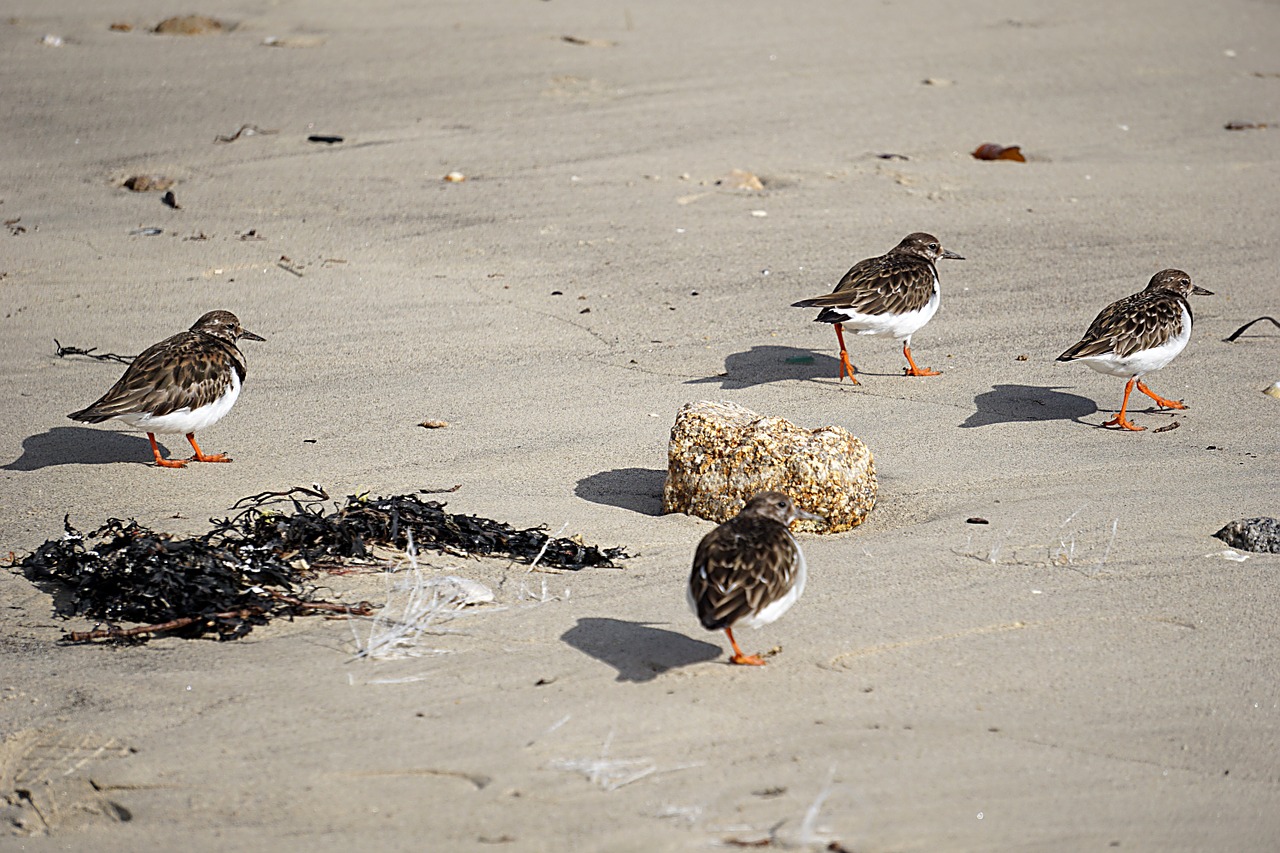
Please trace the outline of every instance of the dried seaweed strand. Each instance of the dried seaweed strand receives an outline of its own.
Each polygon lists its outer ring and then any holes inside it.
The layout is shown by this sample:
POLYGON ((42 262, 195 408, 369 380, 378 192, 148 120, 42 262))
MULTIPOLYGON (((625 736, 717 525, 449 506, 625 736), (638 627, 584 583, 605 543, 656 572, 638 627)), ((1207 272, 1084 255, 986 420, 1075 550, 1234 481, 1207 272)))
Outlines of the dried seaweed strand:
POLYGON ((60 358, 72 356, 83 356, 100 361, 112 361, 124 364, 131 364, 137 356, 127 356, 111 353, 97 353, 95 348, 84 349, 72 346, 62 346, 58 340, 54 339, 56 351, 55 356, 60 358))
POLYGON ((1233 342, 1246 332, 1252 325, 1265 320, 1280 328, 1280 321, 1273 317, 1265 315, 1252 320, 1238 329, 1225 339, 1225 342, 1233 342))

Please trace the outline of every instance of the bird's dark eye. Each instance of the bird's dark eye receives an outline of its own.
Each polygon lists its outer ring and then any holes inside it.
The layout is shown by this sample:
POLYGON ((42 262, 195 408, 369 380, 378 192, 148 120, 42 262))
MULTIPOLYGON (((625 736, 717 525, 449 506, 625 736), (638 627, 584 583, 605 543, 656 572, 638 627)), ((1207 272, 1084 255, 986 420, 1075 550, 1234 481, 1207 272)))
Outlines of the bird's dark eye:
POLYGON ((931 243, 928 248, 933 251, 937 251, 941 247, 936 243, 931 243))

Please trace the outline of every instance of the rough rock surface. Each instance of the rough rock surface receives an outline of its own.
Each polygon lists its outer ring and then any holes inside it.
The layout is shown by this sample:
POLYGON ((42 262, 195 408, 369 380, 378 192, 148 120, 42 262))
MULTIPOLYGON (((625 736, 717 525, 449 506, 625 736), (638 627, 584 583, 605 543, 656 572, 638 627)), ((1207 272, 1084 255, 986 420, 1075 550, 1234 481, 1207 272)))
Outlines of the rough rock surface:
POLYGON ((1233 547, 1245 551, 1269 553, 1280 553, 1280 520, 1268 517, 1247 518, 1230 522, 1213 535, 1233 547))
POLYGON ((825 517, 830 526, 806 520, 796 523, 797 530, 824 533, 847 531, 861 523, 876 503, 877 481, 872 454, 862 441, 841 427, 828 426, 808 431, 779 417, 766 417, 731 402, 702 401, 685 404, 677 415, 670 437, 668 470, 663 499, 663 512, 682 512, 720 523, 736 515, 751 496, 766 489, 786 492, 801 508, 825 517))

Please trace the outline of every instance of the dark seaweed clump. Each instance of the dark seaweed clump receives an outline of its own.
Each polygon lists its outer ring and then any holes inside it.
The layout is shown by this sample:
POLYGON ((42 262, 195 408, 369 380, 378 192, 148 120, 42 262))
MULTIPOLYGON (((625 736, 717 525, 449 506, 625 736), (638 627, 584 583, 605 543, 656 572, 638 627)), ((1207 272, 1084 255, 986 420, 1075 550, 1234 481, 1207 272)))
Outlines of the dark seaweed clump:
POLYGON ((293 500, 294 512, 288 515, 252 507, 234 518, 216 521, 213 535, 223 541, 272 550, 291 560, 297 555, 311 563, 349 559, 369 559, 372 544, 407 550, 410 536, 416 549, 426 548, 464 556, 505 557, 521 563, 576 570, 588 567, 616 567, 613 561, 628 556, 622 548, 601 549, 570 538, 552 538, 543 527, 519 529, 493 519, 447 512, 444 504, 411 494, 388 497, 349 496, 341 509, 325 514, 321 503, 293 500))
POLYGON ((322 502, 329 497, 319 487, 250 497, 248 507, 234 517, 213 521, 211 531, 181 540, 136 523, 112 518, 93 532, 81 533, 64 518, 65 536, 48 541, 18 564, 30 580, 55 592, 59 616, 92 618, 107 626, 65 635, 72 642, 102 640, 139 643, 160 632, 189 638, 213 636, 220 640, 237 640, 274 618, 318 613, 368 615, 373 608, 366 603, 350 606, 327 602, 302 589, 308 567, 333 568, 372 557, 371 547, 387 546, 407 551, 411 536, 413 545, 465 556, 506 557, 519 562, 565 569, 615 566, 613 560, 628 556, 622 548, 601 549, 572 539, 550 537, 543 527, 520 530, 495 520, 446 512, 443 504, 411 494, 378 499, 350 495, 342 507, 326 513, 322 502), (290 514, 262 507, 274 497, 289 497, 295 510, 290 514), (314 500, 300 501, 294 493, 310 495, 314 500), (133 628, 118 627, 120 623, 139 623, 133 628))
POLYGON ((309 602, 297 597, 300 574, 274 554, 246 543, 228 545, 211 543, 209 535, 179 540, 132 522, 112 518, 93 532, 81 533, 64 519, 65 536, 46 542, 19 564, 29 579, 38 584, 55 586, 58 614, 67 617, 87 617, 107 623, 113 627, 66 635, 69 640, 114 639, 139 641, 161 630, 185 637, 215 636, 221 640, 239 639, 276 616, 304 613, 309 602), (153 630, 134 633, 113 626, 118 622, 144 623, 153 630))

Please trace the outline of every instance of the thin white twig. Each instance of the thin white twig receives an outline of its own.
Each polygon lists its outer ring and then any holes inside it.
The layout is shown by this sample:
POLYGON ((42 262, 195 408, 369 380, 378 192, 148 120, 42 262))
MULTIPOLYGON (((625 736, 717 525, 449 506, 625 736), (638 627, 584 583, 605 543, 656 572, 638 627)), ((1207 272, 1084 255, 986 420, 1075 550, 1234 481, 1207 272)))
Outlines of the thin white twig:
POLYGON ((1108 558, 1116 537, 1118 526, 1118 517, 1113 519, 1112 525, 1111 536, 1105 550, 1099 563, 1099 568, 1104 567, 1108 558))
POLYGON ((534 571, 539 562, 545 554, 553 540, 560 537, 563 532, 567 529, 569 523, 567 520, 558 531, 553 536, 549 536, 544 542, 541 548, 526 571, 530 572, 534 571))

